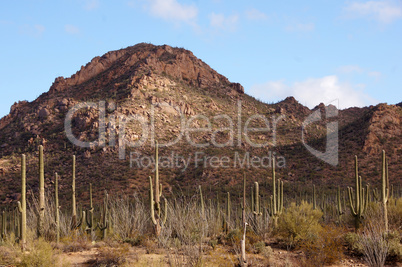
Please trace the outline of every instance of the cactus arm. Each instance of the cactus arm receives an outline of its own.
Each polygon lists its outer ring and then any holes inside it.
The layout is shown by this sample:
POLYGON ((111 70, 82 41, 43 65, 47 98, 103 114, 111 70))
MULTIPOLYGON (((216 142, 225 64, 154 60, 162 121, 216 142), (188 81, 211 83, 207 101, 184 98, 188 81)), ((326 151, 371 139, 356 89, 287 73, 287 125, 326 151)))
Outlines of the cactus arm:
POLYGON ((353 198, 352 193, 353 195, 352 188, 348 187, 347 190, 348 188, 349 203, 349 207, 350 205, 351 213, 354 215, 352 216, 357 216, 357 214, 353 205, 353 198))

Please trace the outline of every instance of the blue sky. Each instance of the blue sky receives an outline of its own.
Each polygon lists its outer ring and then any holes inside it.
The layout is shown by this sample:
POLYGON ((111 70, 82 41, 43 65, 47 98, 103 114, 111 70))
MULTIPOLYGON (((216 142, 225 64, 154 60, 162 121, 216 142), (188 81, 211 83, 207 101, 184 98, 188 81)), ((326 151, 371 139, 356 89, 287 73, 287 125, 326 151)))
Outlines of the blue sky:
POLYGON ((0 1, 0 32, 2 39, 0 43, 0 118, 8 113, 12 104, 19 100, 33 100, 48 89, 57 76, 69 77, 96 56, 142 42, 148 42, 159 45, 165 44, 186 48, 233 82, 240 82, 248 93, 266 102, 276 102, 292 94, 303 104, 311 108, 321 102, 328 103, 336 100, 340 108, 369 105, 384 102, 394 104, 402 101, 402 0, 354 1, 271 1, 187 0, 133 0, 129 1, 83 0, 24 0, 18 1, 0 1))

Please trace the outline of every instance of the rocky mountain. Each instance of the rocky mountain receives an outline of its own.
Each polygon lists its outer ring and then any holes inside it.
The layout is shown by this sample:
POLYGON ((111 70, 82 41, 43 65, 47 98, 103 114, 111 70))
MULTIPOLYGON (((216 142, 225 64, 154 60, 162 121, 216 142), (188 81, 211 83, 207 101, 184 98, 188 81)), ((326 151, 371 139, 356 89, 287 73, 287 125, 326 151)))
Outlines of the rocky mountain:
POLYGON ((61 175, 61 195, 68 201, 73 154, 77 155, 77 190, 85 199, 88 183, 92 182, 99 193, 104 189, 121 193, 146 192, 148 175, 153 175, 154 140, 158 140, 160 144, 160 174, 168 194, 195 190, 199 184, 210 187, 207 193, 226 192, 228 188, 240 188, 240 178, 244 172, 253 180, 265 182, 270 175, 269 157, 276 157, 278 166, 277 173, 285 182, 285 190, 294 193, 298 189, 312 183, 332 188, 343 182, 344 186, 353 184, 353 159, 355 154, 359 156, 360 171, 364 180, 378 186, 380 171, 380 151, 385 149, 389 158, 390 182, 401 186, 401 126, 402 106, 382 104, 361 108, 351 108, 334 112, 335 107, 321 104, 311 110, 291 97, 275 104, 263 103, 246 94, 241 84, 231 82, 187 50, 166 45, 158 46, 143 43, 127 48, 109 52, 100 57, 96 57, 69 78, 57 77, 49 90, 32 102, 20 101, 12 106, 9 114, 0 120, 0 178, 4 184, 0 189, 0 203, 6 204, 18 199, 19 185, 19 154, 27 153, 28 171, 28 187, 34 192, 37 188, 37 145, 44 144, 46 156, 46 179, 49 186, 55 171, 61 175), (324 152, 326 147, 327 126, 332 122, 337 122, 339 143, 339 164, 333 166, 319 159, 308 151, 304 143, 318 151, 324 152), (311 114, 321 115, 323 119, 305 124, 311 114))

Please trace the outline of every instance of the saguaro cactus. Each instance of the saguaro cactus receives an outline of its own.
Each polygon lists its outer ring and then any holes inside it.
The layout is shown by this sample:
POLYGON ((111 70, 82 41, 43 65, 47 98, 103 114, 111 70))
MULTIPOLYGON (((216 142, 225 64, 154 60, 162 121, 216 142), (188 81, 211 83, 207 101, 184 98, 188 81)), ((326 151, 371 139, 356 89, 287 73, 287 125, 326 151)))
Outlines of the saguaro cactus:
POLYGON ((283 210, 283 181, 279 180, 278 181, 278 185, 276 189, 275 165, 275 160, 273 156, 272 161, 272 185, 273 195, 271 195, 270 202, 271 202, 269 211, 269 215, 274 219, 274 226, 277 227, 277 225, 278 219, 283 210), (278 192, 275 191, 277 190, 278 192))
POLYGON ((154 225, 155 233, 156 236, 159 236, 161 231, 162 223, 163 225, 166 221, 167 215, 167 203, 166 198, 164 202, 165 206, 165 210, 163 219, 161 221, 161 215, 160 198, 162 195, 162 185, 159 181, 159 176, 158 165, 159 161, 158 152, 158 143, 159 142, 155 141, 155 196, 153 192, 153 186, 152 179, 153 178, 149 177, 149 182, 150 186, 149 195, 151 214, 151 219, 154 225))
POLYGON ((362 218, 367 206, 368 202, 369 191, 369 187, 370 186, 366 185, 366 191, 362 186, 362 181, 361 176, 358 175, 358 160, 356 155, 355 158, 355 180, 356 188, 355 190, 356 192, 354 200, 355 200, 355 204, 353 206, 353 191, 351 187, 348 187, 349 203, 350 208, 351 212, 355 219, 355 228, 356 230, 360 227, 362 218))
POLYGON ((2 222, 1 235, 2 241, 4 241, 6 237, 6 231, 7 233, 6 228, 7 230, 6 223, 7 221, 6 218, 7 215, 4 209, 2 212, 2 222))
POLYGON ((341 199, 340 186, 338 186, 337 191, 337 211, 339 219, 339 221, 341 221, 341 217, 344 213, 342 208, 341 199))
POLYGON ((26 233, 27 223, 26 202, 26 157, 23 153, 23 155, 21 155, 21 202, 18 201, 18 207, 19 211, 21 214, 21 234, 20 239, 21 249, 24 251, 26 247, 26 233))
POLYGON ((243 184, 243 195, 242 214, 242 218, 243 232, 243 236, 241 242, 241 265, 243 266, 247 266, 246 253, 245 247, 246 241, 246 228, 247 226, 245 209, 246 207, 246 176, 244 173, 243 184))
POLYGON ((39 147, 39 209, 38 224, 37 233, 38 237, 39 237, 43 236, 44 232, 44 227, 45 207, 45 202, 44 181, 44 166, 43 151, 43 147, 41 144, 39 147))
POLYGON ((205 210, 203 197, 201 185, 199 185, 200 198, 201 208, 201 215, 204 219, 205 217, 205 210))
POLYGON ((86 231, 90 233, 91 238, 92 242, 94 238, 94 211, 92 197, 92 183, 90 183, 90 208, 91 209, 87 210, 85 218, 86 218, 86 222, 87 226, 86 231))
POLYGON ((225 230, 228 232, 230 228, 231 212, 231 205, 230 196, 230 192, 227 192, 227 196, 226 209, 225 226, 225 230))
POLYGON ((261 216, 262 214, 260 207, 260 201, 259 186, 258 182, 254 182, 254 200, 253 211, 252 211, 254 215, 254 219, 257 220, 258 216, 261 216))
POLYGON ((315 211, 316 207, 316 188, 314 184, 313 186, 313 208, 315 211))
POLYGON ((382 154, 382 173, 381 177, 382 181, 381 200, 383 209, 384 223, 386 232, 388 232, 388 218, 387 205, 389 198, 389 191, 388 168, 388 162, 385 155, 385 151, 383 149, 382 154))
POLYGON ((55 176, 55 208, 56 226, 56 243, 58 244, 60 240, 60 210, 58 194, 58 175, 56 171, 55 176))
POLYGON ((108 202, 109 204, 108 198, 108 194, 106 190, 105 191, 105 196, 103 210, 101 218, 102 222, 98 222, 97 226, 102 232, 102 239, 105 239, 107 236, 107 230, 109 227, 109 223, 108 219, 109 214, 108 209, 108 202))
POLYGON ((76 202, 75 189, 75 165, 76 157, 77 156, 73 155, 72 170, 72 218, 71 227, 72 229, 76 229, 78 225, 77 220, 76 202))

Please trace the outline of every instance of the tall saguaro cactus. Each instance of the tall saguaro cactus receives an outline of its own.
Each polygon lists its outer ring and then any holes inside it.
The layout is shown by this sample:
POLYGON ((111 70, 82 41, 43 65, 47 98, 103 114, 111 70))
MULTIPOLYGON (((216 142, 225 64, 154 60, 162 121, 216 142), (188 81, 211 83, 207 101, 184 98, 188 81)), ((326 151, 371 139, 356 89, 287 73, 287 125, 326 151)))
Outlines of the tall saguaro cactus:
POLYGON ((313 186, 313 208, 315 211, 316 207, 316 188, 314 184, 313 186))
POLYGON ((202 188, 200 184, 199 187, 200 196, 201 210, 201 214, 202 218, 205 218, 205 208, 203 196, 202 192, 202 188))
POLYGON ((92 242, 94 238, 94 210, 92 198, 92 183, 90 183, 90 208, 86 213, 85 220, 86 218, 87 229, 86 229, 90 234, 92 242))
POLYGON ((149 184, 150 186, 149 195, 151 214, 151 219, 154 226, 155 232, 155 236, 159 236, 161 232, 162 223, 163 225, 166 221, 167 215, 167 203, 166 198, 164 202, 165 208, 164 216, 162 220, 161 219, 161 215, 160 198, 162 195, 162 185, 159 181, 159 176, 158 165, 159 161, 158 152, 158 143, 159 142, 155 141, 155 196, 153 192, 153 186, 152 179, 153 178, 149 177, 149 184))
POLYGON ((243 182, 243 193, 242 212, 242 220, 243 230, 243 234, 241 242, 241 266, 247 266, 246 253, 245 247, 246 241, 246 228, 247 226, 245 208, 246 210, 246 176, 244 173, 243 182))
POLYGON ((351 187, 348 187, 348 191, 350 208, 351 212, 355 219, 355 228, 356 230, 360 227, 362 218, 367 206, 368 202, 369 191, 369 187, 370 186, 366 185, 366 191, 362 186, 362 181, 361 176, 358 175, 358 160, 356 155, 355 157, 355 180, 356 188, 355 190, 356 192, 354 200, 355 204, 353 206, 353 191, 351 187))
POLYGON ((275 165, 275 159, 273 156, 272 161, 272 186, 273 194, 270 199, 271 204, 270 205, 269 215, 274 219, 274 226, 277 227, 277 225, 278 219, 283 210, 283 181, 279 180, 278 181, 278 185, 276 189, 275 165))
POLYGON ((55 208, 56 226, 56 243, 58 244, 60 240, 60 210, 58 194, 58 175, 56 171, 55 176, 55 208))
POLYGON ((383 149, 382 154, 382 173, 381 177, 382 181, 381 200, 383 209, 384 223, 386 232, 388 232, 388 218, 387 205, 389 198, 389 191, 388 168, 388 162, 385 155, 385 151, 383 149))
POLYGON ((78 224, 77 222, 77 218, 76 201, 76 197, 75 192, 76 194, 75 187, 75 167, 76 157, 77 156, 73 155, 72 170, 72 220, 71 227, 72 229, 76 229, 78 224))
POLYGON ((105 189, 105 196, 103 209, 101 219, 102 222, 98 222, 97 226, 102 232, 102 239, 106 239, 107 235, 107 231, 109 227, 109 222, 108 218, 109 214, 108 209, 109 197, 107 192, 105 189))
POLYGON ((262 214, 260 207, 260 201, 259 186, 258 182, 254 182, 254 200, 253 211, 252 211, 254 215, 254 219, 257 220, 258 216, 261 216, 262 214))
POLYGON ((38 224, 37 233, 38 237, 39 237, 43 236, 44 232, 44 227, 45 207, 45 202, 44 181, 44 166, 43 151, 43 147, 41 144, 39 147, 39 209, 38 224))
POLYGON ((18 209, 21 214, 21 234, 20 238, 21 248, 24 251, 26 247, 26 235, 27 223, 26 202, 26 157, 23 153, 23 155, 21 155, 21 202, 18 201, 18 209))
POLYGON ((231 214, 231 205, 230 196, 230 192, 227 192, 227 196, 226 209, 225 226, 226 233, 227 232, 228 232, 230 228, 231 214))

